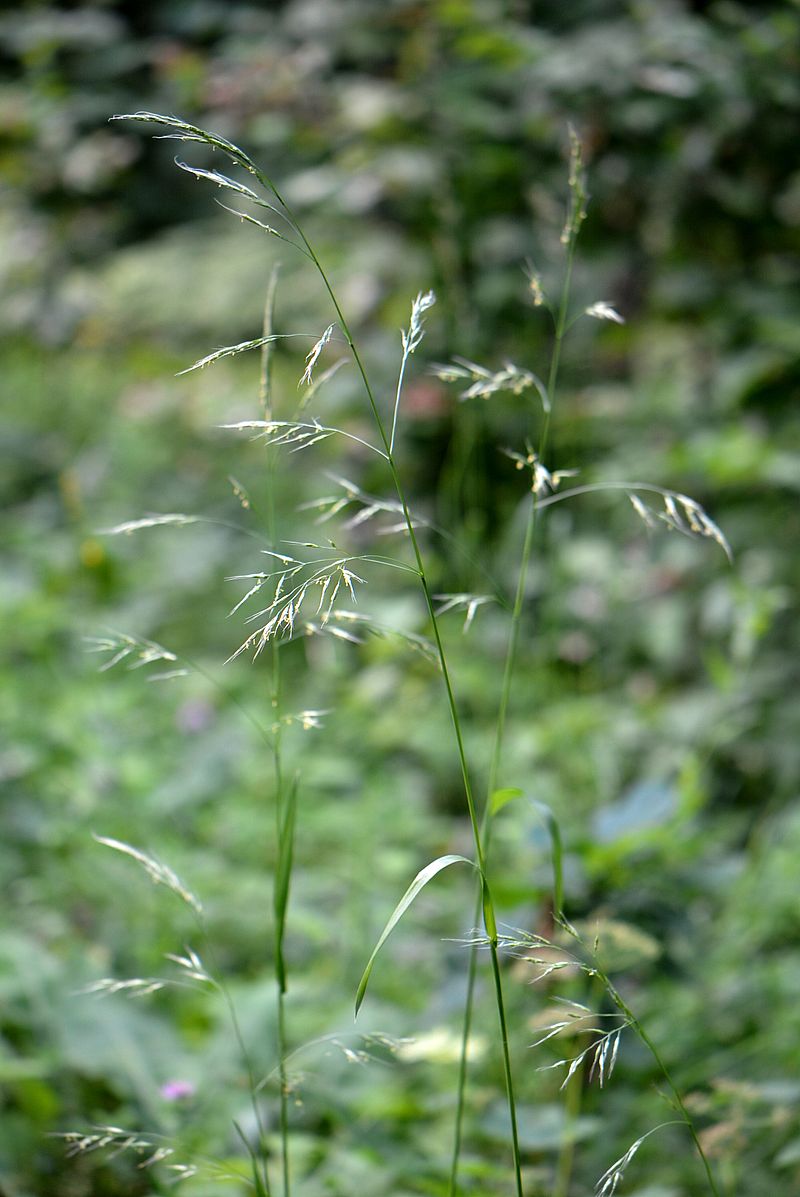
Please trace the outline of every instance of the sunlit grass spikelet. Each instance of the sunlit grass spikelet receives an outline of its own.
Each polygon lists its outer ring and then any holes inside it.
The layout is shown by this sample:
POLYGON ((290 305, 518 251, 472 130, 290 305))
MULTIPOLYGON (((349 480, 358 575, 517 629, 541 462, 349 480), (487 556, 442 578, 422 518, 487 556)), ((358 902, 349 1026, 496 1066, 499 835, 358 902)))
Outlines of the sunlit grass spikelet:
POLYGON ((431 368, 435 376, 446 382, 469 382, 458 394, 461 401, 476 398, 488 399, 495 395, 505 392, 519 396, 532 389, 538 395, 543 411, 550 412, 550 399, 545 385, 539 377, 531 371, 507 361, 500 370, 491 370, 465 358, 457 357, 448 365, 436 364, 431 368))
POLYGON ((313 380, 313 370, 325 347, 329 343, 333 333, 335 325, 331 323, 325 330, 321 336, 314 345, 306 357, 305 369, 298 385, 301 386, 310 386, 313 380))
POLYGON ((281 561, 284 567, 273 571, 247 575, 235 575, 228 580, 253 582, 248 591, 232 610, 232 615, 269 583, 273 588, 271 602, 248 618, 248 622, 265 621, 239 647, 227 660, 232 661, 244 652, 252 651, 255 660, 271 639, 292 638, 302 609, 309 598, 316 601, 315 615, 321 615, 323 625, 329 621, 337 597, 343 586, 352 600, 356 601, 355 584, 364 584, 365 580, 350 567, 360 559, 348 556, 325 560, 318 559, 307 562, 266 550, 268 555, 281 561))

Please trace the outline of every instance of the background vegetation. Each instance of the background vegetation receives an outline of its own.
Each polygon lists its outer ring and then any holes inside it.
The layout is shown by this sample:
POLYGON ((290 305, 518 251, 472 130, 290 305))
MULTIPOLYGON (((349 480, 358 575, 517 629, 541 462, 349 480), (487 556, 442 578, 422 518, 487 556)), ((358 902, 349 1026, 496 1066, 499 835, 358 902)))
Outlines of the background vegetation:
MULTIPOLYGON (((173 167, 170 147, 106 118, 138 108, 168 111, 220 131, 246 148, 284 187, 335 276, 366 357, 389 395, 411 297, 434 286, 439 299, 408 391, 402 454, 419 509, 453 531, 470 555, 437 543, 436 589, 513 592, 521 479, 499 450, 518 446, 526 428, 517 400, 463 404, 425 369, 459 354, 497 369, 506 360, 545 373, 550 329, 529 295, 526 262, 551 289, 559 274, 568 120, 587 147, 591 200, 575 269, 575 308, 603 298, 623 312, 625 327, 582 321, 567 341, 550 468, 580 467, 582 481, 640 477, 697 497, 725 530, 736 559, 671 534, 649 538, 626 502, 583 498, 551 512, 531 577, 503 776, 555 809, 564 831, 568 912, 603 929, 628 991, 702 1126, 725 1193, 794 1193, 800 1180, 796 593, 799 586, 800 10, 795 2, 288 0, 286 3, 23 4, 1 18, 3 490, 1 875, 9 917, 0 935, 0 1187, 8 1197, 159 1192, 134 1159, 68 1156, 52 1133, 100 1124, 181 1135, 188 1155, 240 1155, 231 1118, 247 1119, 241 1067, 221 1005, 193 990, 140 1001, 78 992, 100 976, 157 976, 193 933, 181 907, 92 840, 92 832, 156 851, 204 897, 218 969, 227 976, 260 1072, 275 1066, 269 882, 271 765, 238 704, 271 719, 267 669, 244 660, 221 666, 241 640, 240 587, 223 579, 256 568, 248 539, 226 527, 160 528, 109 540, 98 531, 149 511, 184 511, 249 526, 264 493, 264 452, 215 429, 257 415, 258 363, 248 356, 181 378, 174 374, 215 346, 258 336, 270 268, 281 259, 276 323, 317 336, 331 318, 315 279, 287 252, 215 209, 212 195, 173 167), (159 641, 198 668, 166 685, 148 683, 143 669, 98 675, 82 638, 113 628, 159 641), (241 510, 230 475, 253 499, 253 516, 241 510), (163 1086, 190 1083, 195 1095, 175 1102, 163 1086)), ((471 900, 466 878, 445 877, 398 931, 377 972, 357 1029, 416 1041, 394 1049, 353 1034, 352 1000, 375 935, 413 873, 439 852, 470 850, 439 676, 388 638, 353 649, 319 642, 286 653, 291 708, 328 711, 322 730, 287 730, 287 753, 302 778, 287 948, 297 1191, 309 1195, 444 1193, 471 900)), ((554 1054, 531 1048, 545 1008, 561 988, 530 987, 530 971, 508 964, 529 1194, 549 1194, 565 1135, 554 1054)), ((650 1060, 625 1042, 606 1092, 581 1095, 571 1194, 589 1193, 605 1167, 665 1114, 650 1060)), ((482 1000, 467 1132, 469 1192, 510 1192, 500 1075, 490 1006, 482 1000)), ((473 762, 485 775, 508 614, 487 606, 468 635, 447 624, 473 762)), ((497 826, 505 921, 547 931, 547 837, 521 804, 497 826)), ((680 1197, 705 1191, 691 1147, 671 1129, 649 1139, 624 1183, 638 1197, 680 1197)), ((285 461, 280 506, 287 535, 309 536, 299 504, 331 492, 326 469, 343 469, 328 443, 285 461)), ((371 580, 363 600, 385 623, 425 632, 414 592, 371 580)), ((325 418, 357 420, 360 398, 346 368, 324 393, 325 418)), ((275 392, 294 405, 304 350, 280 350, 275 392)), ((356 454, 346 464, 370 490, 370 472, 356 454)), ((187 1181, 186 1193, 219 1192, 219 1183, 187 1181)))

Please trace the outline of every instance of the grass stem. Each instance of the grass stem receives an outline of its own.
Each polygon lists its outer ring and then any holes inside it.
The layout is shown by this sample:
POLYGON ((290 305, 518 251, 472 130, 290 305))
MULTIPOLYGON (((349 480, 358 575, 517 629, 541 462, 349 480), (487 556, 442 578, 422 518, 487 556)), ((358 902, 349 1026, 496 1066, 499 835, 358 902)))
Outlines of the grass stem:
POLYGON ((718 1188, 707 1156, 681 1093, 663 1059, 659 1050, 648 1033, 605 973, 597 972, 604 984, 610 997, 621 1012, 643 1044, 647 1047, 665 1080, 682 1119, 686 1126, 703 1166, 711 1193, 716 1197, 720 1197, 720 1192, 718 1188))
MULTIPOLYGON (((291 863, 280 859, 286 848, 285 826, 286 812, 282 750, 281 688, 281 644, 274 638, 271 647, 271 708, 274 731, 273 772, 275 796, 275 839, 279 858, 273 883, 276 889, 274 934, 275 938, 276 1013, 279 1095, 279 1117, 283 1190, 284 1197, 290 1197, 289 1123, 288 1116, 289 1088, 286 1067, 288 1050, 286 1028, 286 969, 283 951, 286 910, 286 902, 277 899, 277 888, 288 871, 287 889, 290 882, 291 863)), ((276 267, 270 276, 264 310, 259 397, 261 409, 266 419, 272 418, 271 335, 273 331, 278 272, 276 267)), ((266 478, 267 530, 271 546, 276 544, 277 534, 275 492, 276 488, 277 448, 266 445, 266 478)))
MULTIPOLYGON (((526 588, 537 522, 538 496, 532 492, 527 502, 527 514, 501 684, 501 691, 480 831, 484 850, 488 856, 491 839, 491 797, 498 785, 515 662, 517 655, 526 588)), ((470 956, 464 1010, 456 1100, 456 1109, 452 1157, 448 1193, 449 1197, 456 1197, 458 1189, 458 1174, 463 1135, 469 1044, 474 1011, 475 989, 477 974, 477 947, 472 946, 470 956)), ((541 461, 547 450, 551 414, 556 392, 562 345, 567 327, 567 319, 577 228, 570 238, 552 349, 547 388, 549 403, 545 412, 539 440, 538 456, 541 461)), ((473 926, 478 921, 482 897, 479 890, 473 926)))

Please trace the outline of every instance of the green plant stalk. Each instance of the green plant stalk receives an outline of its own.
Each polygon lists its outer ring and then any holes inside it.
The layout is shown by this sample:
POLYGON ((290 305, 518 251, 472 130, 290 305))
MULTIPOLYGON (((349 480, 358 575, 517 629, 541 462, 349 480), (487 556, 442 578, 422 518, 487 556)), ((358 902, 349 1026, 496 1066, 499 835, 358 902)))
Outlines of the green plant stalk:
MULTIPOLYGON (((521 1163, 515 1098, 502 983, 499 962, 497 925, 493 902, 485 870, 486 864, 483 844, 466 756, 459 714, 429 583, 400 478, 366 374, 346 325, 342 326, 364 381, 379 431, 386 449, 393 481, 402 507, 433 632, 438 656, 442 672, 454 731, 479 872, 481 876, 481 905, 485 927, 489 940, 496 1001, 501 1038, 505 1084, 511 1126, 513 1159, 517 1194, 522 1197, 521 1163)), ((344 320, 336 304, 339 319, 344 320)))
MULTIPOLYGON (((286 969, 283 949, 286 915, 285 906, 281 912, 276 911, 275 944, 275 966, 277 998, 277 1041, 279 1080, 279 1116, 284 1197, 290 1197, 290 1168, 288 1138, 288 1111, 289 1087, 286 1066, 286 1059, 288 1050, 286 1028, 286 969)), ((291 861, 286 865, 282 858, 284 850, 284 829, 286 809, 282 755, 280 711, 281 689, 280 644, 272 642, 272 691, 271 704, 275 718, 274 751, 275 813, 276 841, 279 857, 275 884, 286 866, 291 872, 291 861)))
POLYGON ((485 856, 467 760, 459 714, 429 582, 391 444, 364 365, 326 271, 288 206, 272 183, 260 174, 262 185, 270 189, 285 210, 307 253, 314 264, 326 289, 362 381, 379 435, 381 439, 410 540, 440 663, 455 737, 463 785, 473 838, 477 865, 481 875, 481 894, 484 923, 489 941, 501 1039, 505 1083, 512 1135, 512 1150, 517 1196, 523 1197, 518 1129, 502 982, 499 965, 498 936, 494 906, 485 871, 485 856))
MULTIPOLYGON (((257 1098, 258 1086, 251 1058, 241 1030, 234 1002, 224 982, 215 980, 214 984, 222 996, 228 1011, 236 1041, 247 1072, 250 1098, 258 1133, 260 1159, 243 1139, 251 1154, 251 1164, 257 1197, 272 1197, 268 1165, 267 1136, 257 1098)), ((233 694, 200 665, 185 657, 180 659, 203 676, 222 694, 234 704, 243 716, 259 734, 268 748, 272 751, 276 778, 281 776, 280 726, 271 739, 262 725, 233 694)), ((278 1008, 279 1072, 282 1098, 280 1123, 285 1190, 288 1183, 288 1112, 285 1108, 288 1102, 288 1087, 285 1080, 286 1039, 283 1022, 282 995, 279 985, 278 1008)), ((212 957, 214 953, 205 923, 201 918, 199 925, 202 937, 212 957)), ((273 671, 273 697, 276 676, 273 671)))
MULTIPOLYGON (((253 1148, 236 1123, 234 1125, 250 1157, 254 1187, 257 1197, 272 1197, 272 1193, 269 1175, 267 1140, 266 1132, 257 1097, 257 1083, 251 1057, 244 1038, 235 1005, 227 986, 222 979, 217 980, 215 976, 212 980, 213 986, 222 997, 228 1012, 234 1036, 247 1074, 249 1095, 258 1137, 258 1152, 253 1148)), ((211 959, 216 956, 202 915, 197 915, 197 919, 200 932, 211 959)))
MULTIPOLYGON (((567 1137, 561 1146, 557 1162, 554 1186, 552 1197, 568 1197, 576 1146, 574 1134, 570 1135, 570 1131, 574 1131, 581 1111, 586 1065, 583 1061, 566 1090, 566 1127, 567 1137)), ((599 1001, 599 991, 602 987, 602 979, 596 976, 594 985, 590 987, 586 998, 587 1004, 593 1001, 599 1001)), ((572 1059, 578 1054, 580 1036, 574 1050, 572 1059)), ((560 915, 561 911, 557 909, 555 914, 560 915)))
POLYGON ((283 1181, 283 1188, 285 1197, 289 1197, 290 1191, 290 1167, 288 1137, 288 1110, 289 1088, 286 1069, 286 1051, 287 1041, 285 1019, 285 991, 279 984, 277 1001, 278 1021, 279 1081, 280 1089, 280 1129, 283 1181))
MULTIPOLYGON (((521 619, 538 515, 537 495, 532 494, 530 498, 510 625, 492 753, 480 830, 485 851, 488 856, 491 841, 491 796, 497 788, 515 663, 521 627, 521 619)), ((473 947, 470 952, 458 1075, 453 1150, 448 1195, 453 1197, 457 1194, 459 1164, 462 1145, 469 1044, 472 1026, 477 968, 477 947, 473 947)), ((537 456, 541 461, 546 452, 550 428, 550 418, 556 391, 563 339, 567 330, 567 319, 577 228, 570 237, 558 313, 556 318, 547 389, 551 409, 545 412, 537 456)), ((477 924, 480 915, 481 895, 479 890, 473 922, 477 924)))
MULTIPOLYGON (((288 1108, 289 1090, 286 1062, 288 1048, 286 1029, 286 970, 283 948, 286 910, 278 912, 275 894, 276 916, 274 962, 276 978, 276 1013, 279 1093, 279 1117, 283 1189, 284 1197, 290 1197, 291 1188, 289 1150, 288 1108)), ((273 737, 273 763, 275 794, 275 821, 278 862, 274 885, 283 874, 284 828, 286 813, 282 751, 280 643, 274 639, 271 648, 271 706, 274 730, 273 737)), ((276 537, 275 486, 276 452, 267 445, 266 475, 267 529, 270 542, 274 548, 276 537)), ((266 420, 272 416, 271 376, 271 341, 265 340, 262 350, 259 395, 263 415, 266 420)), ((272 333, 278 269, 274 269, 269 280, 264 310, 263 335, 267 339, 272 333)))
POLYGON ((575 1138, 571 1132, 579 1118, 581 1107, 584 1070, 582 1065, 567 1090, 565 1098, 566 1116, 565 1128, 566 1136, 560 1147, 556 1167, 554 1186, 552 1197, 568 1197, 570 1183, 575 1153, 575 1138))
MULTIPOLYGON (((240 1135, 250 1156, 254 1187, 257 1197, 273 1197, 269 1175, 267 1137, 257 1098, 259 1088, 249 1051, 242 1032, 234 1002, 224 981, 218 979, 222 974, 215 968, 213 985, 221 995, 228 1011, 234 1036, 247 1074, 251 1104, 258 1133, 258 1155, 252 1148, 244 1135, 240 1135)), ((200 664, 184 656, 177 658, 203 677, 238 709, 240 713, 257 732, 274 757, 276 774, 280 769, 280 746, 276 735, 271 738, 264 727, 236 697, 233 693, 220 683, 200 664)), ((279 1001, 278 1038, 284 1045, 280 1052, 279 1073, 282 1093, 288 1094, 288 1087, 285 1082, 285 1033, 281 1024, 281 1009, 279 1001)), ((198 921, 199 931, 205 945, 205 953, 211 961, 215 958, 214 948, 202 916, 198 921)), ((288 1120, 281 1109, 282 1147, 284 1151, 284 1126, 288 1127, 288 1120)), ((284 1172, 284 1183, 288 1172, 284 1172)))
POLYGON ((715 1197, 721 1197, 709 1162, 690 1114, 687 1109, 680 1091, 674 1081, 657 1047, 640 1022, 633 1013, 607 975, 598 969, 596 974, 605 986, 608 993, 631 1027, 651 1054, 666 1082, 682 1119, 686 1126, 703 1166, 710 1190, 715 1197))

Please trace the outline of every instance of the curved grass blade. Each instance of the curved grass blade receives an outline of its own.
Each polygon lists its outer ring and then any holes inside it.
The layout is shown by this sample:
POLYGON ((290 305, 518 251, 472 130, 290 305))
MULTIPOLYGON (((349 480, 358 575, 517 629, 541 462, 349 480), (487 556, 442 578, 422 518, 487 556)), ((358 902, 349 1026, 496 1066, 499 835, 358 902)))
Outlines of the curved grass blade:
POLYGON ((455 854, 449 854, 440 857, 429 864, 418 873, 395 908, 378 940, 360 980, 355 1002, 355 1015, 357 1016, 365 995, 374 963, 380 950, 399 921, 421 891, 433 877, 452 864, 462 862, 474 868, 474 862, 463 856, 455 854))
POLYGON ((507 787, 493 791, 490 797, 490 804, 489 809, 492 816, 496 815, 505 805, 519 797, 523 797, 523 791, 516 787, 507 787))

